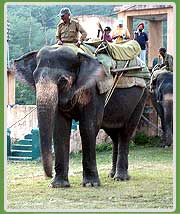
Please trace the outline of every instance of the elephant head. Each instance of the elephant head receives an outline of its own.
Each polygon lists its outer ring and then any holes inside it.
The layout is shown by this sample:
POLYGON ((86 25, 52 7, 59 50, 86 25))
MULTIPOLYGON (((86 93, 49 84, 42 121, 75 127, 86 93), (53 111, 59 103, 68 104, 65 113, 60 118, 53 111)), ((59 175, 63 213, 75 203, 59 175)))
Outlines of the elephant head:
POLYGON ((15 60, 14 64, 17 75, 21 76, 26 82, 36 90, 36 91, 38 122, 40 131, 41 153, 43 165, 46 176, 52 177, 52 153, 51 155, 53 124, 56 110, 60 110, 63 112, 69 111, 73 109, 74 105, 87 105, 91 98, 91 89, 96 87, 96 81, 100 80, 104 78, 104 73, 102 65, 95 59, 85 54, 80 53, 76 54, 71 48, 61 46, 60 48, 46 47, 43 48, 38 51, 30 52, 15 60))
POLYGON ((170 146, 173 142, 173 73, 169 71, 170 72, 165 71, 165 72, 160 73, 154 81, 153 83, 154 87, 153 93, 151 95, 152 102, 159 116, 160 116, 163 133, 162 138, 162 142, 161 147, 170 146))

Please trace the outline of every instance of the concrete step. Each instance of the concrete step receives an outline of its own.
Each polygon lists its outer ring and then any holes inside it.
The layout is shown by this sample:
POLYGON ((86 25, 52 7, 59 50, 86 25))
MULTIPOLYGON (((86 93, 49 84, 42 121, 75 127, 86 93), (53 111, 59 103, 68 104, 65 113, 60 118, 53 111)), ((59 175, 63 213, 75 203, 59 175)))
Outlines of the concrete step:
POLYGON ((14 156, 10 156, 9 155, 8 160, 13 161, 32 161, 32 157, 20 157, 14 156))
POLYGON ((32 134, 28 134, 24 136, 24 139, 32 139, 32 134))
POLYGON ((32 145, 32 139, 23 139, 21 140, 20 141, 19 139, 18 144, 25 145, 32 145))
POLYGON ((24 157, 32 157, 32 151, 24 150, 16 150, 12 149, 11 151, 11 155, 13 156, 24 157))
POLYGON ((32 145, 28 145, 16 144, 12 144, 11 149, 16 150, 32 150, 32 145))

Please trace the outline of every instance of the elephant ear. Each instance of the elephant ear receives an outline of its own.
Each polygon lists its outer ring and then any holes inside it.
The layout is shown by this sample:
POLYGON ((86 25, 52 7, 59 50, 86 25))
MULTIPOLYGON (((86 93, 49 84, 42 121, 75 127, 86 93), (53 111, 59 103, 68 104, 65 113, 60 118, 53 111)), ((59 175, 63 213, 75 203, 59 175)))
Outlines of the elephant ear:
POLYGON ((96 85, 96 81, 97 82, 104 79, 104 69, 102 65, 97 59, 90 56, 84 53, 78 53, 80 64, 79 68, 79 72, 77 81, 77 85, 81 87, 90 88, 95 85, 96 85))
POLYGON ((38 52, 39 51, 32 51, 22 56, 17 59, 14 60, 13 66, 15 70, 16 74, 17 77, 22 81, 24 81, 33 88, 35 88, 35 82, 33 76, 33 72, 35 69, 37 65, 36 56, 38 52))
POLYGON ((83 105, 85 105, 88 103, 89 103, 91 96, 91 89, 94 87, 96 87, 96 83, 101 80, 103 80, 105 76, 104 69, 102 65, 97 59, 90 56, 84 53, 78 53, 79 61, 80 62, 79 67, 79 71, 76 82, 76 90, 75 94, 76 96, 77 102, 83 105))

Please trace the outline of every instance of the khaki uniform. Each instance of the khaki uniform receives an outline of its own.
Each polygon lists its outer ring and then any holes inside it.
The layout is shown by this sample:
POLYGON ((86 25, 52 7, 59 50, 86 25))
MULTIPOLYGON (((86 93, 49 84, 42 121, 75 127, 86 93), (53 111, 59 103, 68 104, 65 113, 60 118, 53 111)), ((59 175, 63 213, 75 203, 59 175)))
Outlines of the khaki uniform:
POLYGON ((163 59, 163 65, 166 66, 166 69, 172 72, 173 72, 173 56, 169 54, 166 53, 164 58, 163 59))
POLYGON ((85 30, 83 28, 79 23, 77 20, 71 19, 70 18, 70 23, 67 24, 63 22, 60 22, 57 27, 56 35, 56 39, 66 43, 74 43, 78 42, 79 39, 81 42, 86 38, 87 34, 85 30), (80 31, 81 35, 80 39, 78 38, 78 34, 80 31))

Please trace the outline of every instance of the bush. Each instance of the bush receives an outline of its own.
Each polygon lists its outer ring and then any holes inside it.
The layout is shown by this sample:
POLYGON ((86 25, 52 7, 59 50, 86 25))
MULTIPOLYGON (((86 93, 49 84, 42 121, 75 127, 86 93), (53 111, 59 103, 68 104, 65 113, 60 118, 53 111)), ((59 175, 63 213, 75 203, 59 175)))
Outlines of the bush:
POLYGON ((103 143, 99 144, 96 144, 96 152, 100 152, 111 151, 112 149, 112 144, 110 143, 103 143))
POLYGON ((143 145, 151 143, 150 142, 150 140, 148 136, 143 132, 140 132, 136 134, 133 140, 134 142, 134 144, 139 145, 143 145))
POLYGON ((150 138, 151 146, 158 146, 158 147, 162 144, 162 140, 160 136, 150 136, 152 137, 148 137, 150 138))
POLYGON ((161 138, 158 136, 148 136, 143 132, 138 132, 133 139, 134 144, 137 145, 142 145, 155 146, 159 146, 161 143, 161 138))

